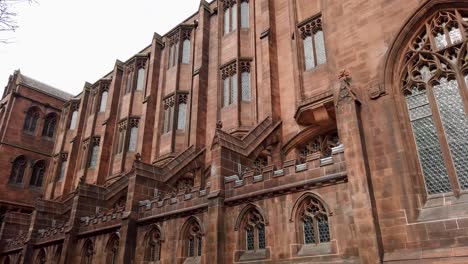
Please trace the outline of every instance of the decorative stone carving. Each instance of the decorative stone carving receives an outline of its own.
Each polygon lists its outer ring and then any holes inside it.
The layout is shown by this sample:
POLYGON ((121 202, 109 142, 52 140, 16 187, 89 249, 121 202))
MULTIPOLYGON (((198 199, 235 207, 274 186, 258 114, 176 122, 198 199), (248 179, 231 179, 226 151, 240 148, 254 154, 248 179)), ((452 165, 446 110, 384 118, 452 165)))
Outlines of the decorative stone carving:
POLYGON ((299 26, 300 36, 301 34, 302 39, 304 39, 309 36, 311 36, 321 30, 322 30, 322 21, 321 17, 317 17, 299 26))

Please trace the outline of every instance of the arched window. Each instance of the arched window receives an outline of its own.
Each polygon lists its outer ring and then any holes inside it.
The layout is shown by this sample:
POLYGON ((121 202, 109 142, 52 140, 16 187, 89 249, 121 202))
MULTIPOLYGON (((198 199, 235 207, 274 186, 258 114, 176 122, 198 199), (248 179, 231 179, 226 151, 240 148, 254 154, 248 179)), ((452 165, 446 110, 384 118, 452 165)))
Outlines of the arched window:
POLYGON ((260 213, 255 207, 251 206, 245 213, 241 213, 242 221, 239 230, 241 233, 240 237, 241 239, 241 249, 249 251, 261 250, 266 248, 265 227, 265 222, 263 217, 260 213))
POLYGON ((145 261, 152 262, 160 261, 161 257, 161 252, 162 244, 161 233, 159 229, 160 228, 154 227, 149 233, 146 244, 145 255, 145 261))
POLYGON ((133 72, 131 71, 129 71, 127 75, 127 79, 126 84, 125 93, 128 93, 132 91, 133 77, 133 72))
POLYGON ((245 102, 250 102, 251 100, 251 88, 250 81, 251 83, 250 70, 250 62, 246 61, 243 61, 240 63, 241 67, 241 100, 245 102))
POLYGON ((12 163, 12 167, 9 180, 10 183, 18 184, 22 183, 24 174, 26 167, 26 158, 23 156, 18 156, 12 163))
POLYGON ((330 231, 327 211, 321 201, 311 195, 308 195, 300 202, 296 210, 297 214, 296 223, 297 223, 299 238, 299 243, 306 244, 311 244, 315 245, 330 242, 330 231))
POLYGON ((45 161, 37 161, 34 165, 32 169, 32 175, 30 180, 30 184, 31 186, 40 187, 42 186, 43 178, 46 170, 46 166, 45 161))
POLYGON ((46 254, 44 249, 41 249, 36 257, 35 264, 46 264, 47 260, 46 258, 46 254))
POLYGON ((106 251, 107 251, 107 258, 106 263, 109 264, 116 264, 117 262, 118 253, 119 243, 119 238, 117 235, 113 235, 109 240, 106 251))
POLYGON ((305 70, 309 70, 314 68, 326 62, 326 58, 324 36, 322 26, 322 17, 318 17, 311 20, 306 23, 302 23, 299 27, 299 32, 302 38, 303 42, 303 46, 304 64, 305 70))
POLYGON ((247 0, 241 0, 241 6, 240 4, 241 14, 241 28, 249 28, 249 1, 247 0))
POLYGON ((190 55, 191 49, 190 51, 191 44, 189 39, 185 39, 183 42, 183 46, 182 61, 183 64, 188 64, 190 61, 190 55))
POLYGON ((59 245, 56 250, 55 253, 53 261, 54 264, 58 264, 60 263, 60 259, 62 251, 62 245, 59 245))
POLYGON ((92 264, 93 257, 94 253, 94 246, 91 240, 86 240, 82 249, 81 264, 92 264))
POLYGON ((137 78, 137 90, 143 90, 144 86, 145 82, 144 84, 145 78, 145 70, 144 68, 140 68, 138 71, 137 78))
POLYGON ((128 146, 128 151, 136 151, 137 147, 138 137, 138 133, 139 119, 137 118, 133 118, 131 119, 130 120, 130 136, 128 146))
POLYGON ((185 130, 186 125, 186 121, 187 115, 186 117, 187 109, 187 105, 188 95, 186 94, 179 94, 178 97, 178 111, 177 126, 177 130, 185 130))
POLYGON ((193 217, 188 220, 183 230, 184 250, 184 256, 190 258, 198 257, 202 255, 202 236, 201 227, 197 220, 193 217))
POLYGON ((75 109, 72 113, 70 123, 69 129, 72 130, 74 130, 76 128, 76 124, 78 115, 78 111, 76 110, 75 109))
POLYGON ((34 133, 36 129, 39 117, 39 111, 35 108, 30 108, 26 114, 26 116, 23 129, 25 129, 23 130, 30 133, 34 133))
POLYGON ((466 45, 468 24, 467 20, 468 16, 466 11, 452 9, 438 12, 430 17, 415 33, 405 50, 400 66, 400 87, 405 98, 409 121, 411 125, 415 148, 419 159, 419 163, 425 182, 426 190, 429 195, 434 194, 464 191, 468 189, 468 154, 468 96, 466 92, 468 80, 468 65, 466 45))
POLYGON ((105 92, 102 92, 101 96, 101 100, 100 105, 99 112, 104 112, 106 111, 108 96, 108 91, 103 91, 105 92))
POLYGON ((237 17, 237 6, 236 1, 224 1, 223 7, 224 13, 224 34, 226 34, 235 31, 237 28, 237 22, 238 24, 237 17))
POLYGON ((42 135, 46 137, 53 138, 57 122, 57 118, 56 114, 50 114, 46 116, 42 133, 42 135))

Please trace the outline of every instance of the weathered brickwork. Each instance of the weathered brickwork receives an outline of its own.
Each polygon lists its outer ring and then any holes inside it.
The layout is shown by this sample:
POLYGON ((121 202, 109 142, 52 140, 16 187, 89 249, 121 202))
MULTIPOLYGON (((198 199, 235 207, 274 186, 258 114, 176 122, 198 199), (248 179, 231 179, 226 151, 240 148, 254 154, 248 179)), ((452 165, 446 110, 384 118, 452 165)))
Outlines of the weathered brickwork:
POLYGON ((126 61, 116 61, 114 68, 97 82, 84 84, 82 93, 73 97, 16 72, 11 77, 0 104, 0 263, 359 263, 468 263, 468 181, 466 132, 468 127, 468 2, 461 0, 375 0, 371 1, 283 0, 201 0, 199 11, 164 35, 154 34, 152 43, 126 61))

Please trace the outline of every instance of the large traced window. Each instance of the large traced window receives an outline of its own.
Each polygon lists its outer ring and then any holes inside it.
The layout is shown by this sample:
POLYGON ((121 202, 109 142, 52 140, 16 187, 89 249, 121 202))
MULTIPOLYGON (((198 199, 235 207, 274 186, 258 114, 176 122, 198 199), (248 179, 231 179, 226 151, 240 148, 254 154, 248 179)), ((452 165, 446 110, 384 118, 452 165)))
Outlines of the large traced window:
POLYGON ((186 223, 182 233, 184 242, 184 257, 190 257, 188 258, 198 257, 202 255, 202 234, 200 224, 194 218, 190 218, 187 223, 186 223))
POLYGON ((160 261, 161 257, 161 252, 162 244, 161 233, 158 227, 153 227, 150 231, 147 238, 145 253, 145 261, 152 262, 160 261))
POLYGON ((338 135, 338 133, 335 129, 326 133, 320 134, 313 137, 303 143, 298 145, 297 149, 299 156, 301 162, 305 162, 308 155, 314 154, 318 155, 322 158, 330 157, 332 154, 332 148, 336 147, 341 144, 338 135))
POLYGON ((94 252, 94 245, 92 241, 90 240, 86 240, 84 243, 82 250, 81 259, 81 264, 92 264, 94 252))
POLYGON ((241 225, 240 230, 243 234, 240 235, 242 241, 244 242, 240 243, 245 245, 241 248, 244 250, 251 251, 264 249, 266 248, 265 227, 265 223, 262 215, 256 209, 252 207, 247 212, 243 214, 242 224, 241 225))
POLYGON ((25 120, 23 128, 25 132, 33 133, 36 131, 37 123, 38 125, 39 115, 39 111, 34 107, 32 108, 31 108, 27 111, 25 120))
POLYGON ((109 264, 117 264, 118 251, 119 247, 119 237, 116 235, 112 235, 108 242, 106 250, 107 255, 106 259, 106 263, 109 264))
POLYGON ((57 115, 53 113, 52 113, 48 115, 47 115, 45 119, 42 135, 46 137, 53 138, 57 122, 57 115))
POLYGON ((297 209, 298 217, 297 216, 298 233, 300 237, 300 244, 316 244, 326 243, 330 242, 330 230, 327 211, 322 203, 316 198, 312 196, 307 196, 299 205, 297 209))
POLYGON ((22 183, 26 166, 26 158, 23 156, 19 156, 12 162, 12 166, 10 174, 9 182, 11 183, 18 184, 22 183))
POLYGON ((326 56, 325 49, 324 36, 322 26, 322 21, 321 17, 317 17, 313 19, 304 22, 299 25, 299 30, 302 40, 304 64, 305 70, 309 70, 314 68, 326 62, 326 56))
POLYGON ((32 173, 30 181, 30 184, 31 186, 40 187, 42 186, 42 184, 46 169, 46 165, 45 161, 40 160, 42 161, 38 161, 33 165, 32 169, 32 173))
POLYGON ((406 50, 401 69, 401 88, 404 94, 419 162, 428 194, 433 194, 463 191, 468 189, 468 116, 468 95, 467 91, 468 73, 468 54, 466 50, 467 44, 468 12, 459 10, 445 10, 436 13, 425 22, 423 27, 418 30, 406 50))

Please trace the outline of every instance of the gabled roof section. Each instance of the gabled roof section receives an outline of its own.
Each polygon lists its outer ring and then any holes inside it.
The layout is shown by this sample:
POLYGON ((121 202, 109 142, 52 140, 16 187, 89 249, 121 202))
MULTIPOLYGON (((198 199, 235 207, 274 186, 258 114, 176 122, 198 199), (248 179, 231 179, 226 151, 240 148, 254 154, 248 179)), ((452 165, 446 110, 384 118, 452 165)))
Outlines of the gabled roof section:
POLYGON ((15 75, 17 75, 16 83, 20 85, 23 85, 35 90, 39 91, 56 98, 66 101, 72 98, 74 96, 70 94, 61 90, 44 83, 36 80, 21 73, 20 70, 16 70, 18 71, 15 71, 15 75))

